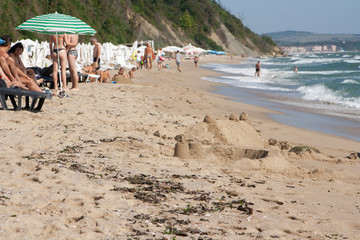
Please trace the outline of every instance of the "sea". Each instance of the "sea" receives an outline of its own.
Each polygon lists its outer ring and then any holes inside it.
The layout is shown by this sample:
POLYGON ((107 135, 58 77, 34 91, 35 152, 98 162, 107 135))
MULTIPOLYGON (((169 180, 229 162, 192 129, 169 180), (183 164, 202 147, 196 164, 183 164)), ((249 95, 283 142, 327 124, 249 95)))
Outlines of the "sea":
POLYGON ((215 92, 219 93, 241 102, 252 104, 276 110, 280 114, 270 114, 271 118, 285 124, 335 135, 358 141, 360 142, 360 52, 338 52, 334 53, 308 53, 298 54, 286 57, 245 59, 237 64, 228 64, 210 63, 202 66, 205 68, 220 72, 220 76, 203 78, 206 80, 226 84, 225 86, 217 86, 215 92), (259 60, 261 64, 261 77, 255 77, 255 65, 259 60), (296 66, 299 72, 293 71, 296 66))

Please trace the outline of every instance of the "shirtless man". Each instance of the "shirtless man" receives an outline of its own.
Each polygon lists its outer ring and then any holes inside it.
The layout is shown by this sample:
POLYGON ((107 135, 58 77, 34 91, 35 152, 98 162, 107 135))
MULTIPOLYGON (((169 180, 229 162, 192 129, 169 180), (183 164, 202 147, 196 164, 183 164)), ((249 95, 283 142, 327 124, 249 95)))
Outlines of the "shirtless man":
POLYGON ((261 77, 260 76, 260 72, 261 68, 260 61, 258 61, 255 68, 256 68, 255 76, 261 77))
POLYGON ((94 45, 93 58, 93 65, 97 71, 98 70, 100 69, 100 61, 101 51, 101 47, 99 43, 98 43, 96 38, 94 37, 93 36, 90 40, 92 45, 94 45))
POLYGON ((58 68, 59 66, 58 57, 60 61, 61 71, 61 78, 63 85, 63 89, 68 91, 67 86, 66 75, 67 59, 66 50, 65 46, 64 35, 50 35, 50 40, 49 45, 50 49, 50 53, 52 57, 53 61, 53 78, 55 91, 59 90, 58 89, 58 68))
POLYGON ((150 45, 150 43, 147 43, 147 47, 145 48, 144 57, 146 58, 147 62, 147 67, 149 71, 152 69, 152 57, 154 50, 153 52, 153 48, 150 45))
POLYGON ((67 58, 69 67, 70 75, 71 73, 71 78, 72 86, 70 90, 78 91, 78 76, 76 68, 76 60, 78 56, 78 51, 77 53, 76 47, 78 43, 78 35, 66 35, 65 33, 64 38, 66 46, 67 56, 67 58))
POLYGON ((14 59, 9 56, 7 52, 10 48, 11 44, 11 37, 7 35, 4 35, 0 37, 3 41, 0 45, 0 65, 4 73, 11 83, 11 85, 19 87, 24 89, 29 90, 40 92, 42 92, 42 91, 38 85, 30 78, 23 72, 18 68, 16 66, 14 59))

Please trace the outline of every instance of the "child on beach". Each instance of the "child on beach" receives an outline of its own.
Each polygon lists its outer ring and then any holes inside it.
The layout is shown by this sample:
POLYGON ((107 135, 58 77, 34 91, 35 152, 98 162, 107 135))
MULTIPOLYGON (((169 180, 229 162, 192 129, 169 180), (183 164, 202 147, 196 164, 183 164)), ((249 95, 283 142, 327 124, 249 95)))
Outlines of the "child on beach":
POLYGON ((128 73, 128 74, 131 80, 132 79, 135 77, 135 74, 134 74, 136 70, 136 69, 134 66, 128 73))
POLYGON ((143 56, 141 56, 140 50, 138 50, 136 56, 136 61, 137 69, 140 69, 141 65, 141 63, 143 60, 143 56))
POLYGON ((180 66, 182 62, 182 58, 180 53, 179 50, 178 50, 175 55, 175 60, 177 67, 177 69, 180 73, 181 71, 180 66))
POLYGON ((162 68, 162 64, 165 59, 163 57, 163 53, 162 48, 159 48, 158 52, 157 50, 156 60, 158 64, 158 70, 160 71, 162 68))
POLYGON ((196 68, 198 66, 199 58, 200 57, 196 56, 194 58, 194 62, 196 68))
POLYGON ((145 57, 143 56, 142 55, 141 69, 146 68, 147 68, 147 61, 145 57))

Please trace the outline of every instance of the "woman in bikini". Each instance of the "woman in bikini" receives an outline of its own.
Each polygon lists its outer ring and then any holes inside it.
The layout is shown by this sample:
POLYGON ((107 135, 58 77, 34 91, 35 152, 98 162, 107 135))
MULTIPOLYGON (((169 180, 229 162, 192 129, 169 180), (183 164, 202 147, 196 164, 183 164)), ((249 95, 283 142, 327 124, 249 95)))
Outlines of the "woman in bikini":
POLYGON ((10 48, 8 52, 9 56, 13 58, 15 62, 16 67, 18 68, 30 78, 34 80, 38 85, 42 83, 43 81, 43 79, 38 79, 37 80, 35 72, 30 68, 28 70, 24 65, 20 57, 23 52, 24 47, 23 46, 21 42, 18 42, 10 48))
POLYGON ((53 73, 54 87, 56 92, 58 89, 58 64, 59 66, 58 59, 58 55, 59 57, 61 69, 61 78, 63 85, 63 89, 68 91, 66 77, 67 57, 66 49, 64 43, 64 35, 60 35, 54 36, 56 35, 50 35, 50 41, 49 46, 50 44, 50 50, 53 61, 53 73))

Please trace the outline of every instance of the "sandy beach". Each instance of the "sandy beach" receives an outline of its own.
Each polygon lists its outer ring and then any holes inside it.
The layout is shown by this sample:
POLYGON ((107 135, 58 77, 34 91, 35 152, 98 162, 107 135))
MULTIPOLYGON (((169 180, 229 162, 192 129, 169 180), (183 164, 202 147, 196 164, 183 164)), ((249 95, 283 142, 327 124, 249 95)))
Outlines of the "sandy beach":
MULTIPOLYGON (((136 72, 133 84, 115 84, 81 83, 79 92, 66 92, 71 97, 47 99, 40 113, 6 111, 0 110, 1 123, 0 152, 0 239, 239 239, 360 239, 360 145, 357 141, 288 126, 275 122, 267 116, 272 110, 237 102, 212 92, 215 83, 200 79, 206 76, 214 76, 218 74, 202 68, 195 68, 192 61, 184 61, 181 74, 177 72, 174 62, 169 62, 170 68, 160 72, 155 68, 150 72, 142 70, 136 72)), ((240 63, 241 59, 226 57, 203 57, 199 63, 215 62, 240 63)))

